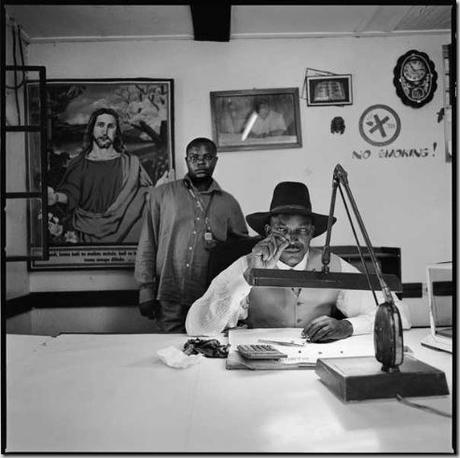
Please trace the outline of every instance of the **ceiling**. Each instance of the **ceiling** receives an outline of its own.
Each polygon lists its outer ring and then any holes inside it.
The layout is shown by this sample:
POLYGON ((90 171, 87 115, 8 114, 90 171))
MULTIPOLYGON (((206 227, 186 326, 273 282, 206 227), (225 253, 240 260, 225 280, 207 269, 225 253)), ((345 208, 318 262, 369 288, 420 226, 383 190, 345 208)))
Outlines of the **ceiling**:
MULTIPOLYGON (((365 36, 449 32, 451 27, 451 5, 366 5, 362 6, 334 5, 251 5, 232 5, 230 15, 230 39, 251 38, 295 38, 325 36, 365 36)), ((190 6, 186 5, 42 5, 12 5, 5 5, 8 16, 17 24, 21 26, 27 40, 33 42, 122 39, 194 39, 194 30, 190 6)), ((212 15, 206 20, 213 21, 212 15)))

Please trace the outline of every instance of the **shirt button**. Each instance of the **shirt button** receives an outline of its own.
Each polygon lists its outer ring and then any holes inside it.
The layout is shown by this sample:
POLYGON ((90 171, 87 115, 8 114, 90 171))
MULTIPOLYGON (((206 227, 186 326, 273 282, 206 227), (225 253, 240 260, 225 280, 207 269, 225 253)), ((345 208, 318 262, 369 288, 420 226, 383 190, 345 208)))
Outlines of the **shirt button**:
POLYGON ((199 217, 196 218, 198 222, 200 219, 199 217))
POLYGON ((301 302, 297 302, 297 306, 299 306, 303 304, 301 302))
POLYGON ((186 264, 186 267, 189 268, 190 266, 190 264, 186 264))
POLYGON ((300 323, 301 321, 301 319, 297 319, 297 323, 300 323))
POLYGON ((196 234, 196 231, 195 230, 191 233, 196 234))
POLYGON ((192 250, 192 246, 191 247, 190 245, 189 250, 192 250))

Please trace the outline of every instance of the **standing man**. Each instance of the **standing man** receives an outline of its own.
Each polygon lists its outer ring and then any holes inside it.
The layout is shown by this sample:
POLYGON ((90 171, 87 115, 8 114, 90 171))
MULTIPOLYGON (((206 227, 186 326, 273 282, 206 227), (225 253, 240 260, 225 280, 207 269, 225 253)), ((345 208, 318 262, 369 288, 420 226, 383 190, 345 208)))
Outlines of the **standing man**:
POLYGON ((189 143, 186 149, 186 161, 188 172, 183 179, 165 184, 150 191, 148 206, 143 224, 137 252, 135 268, 135 278, 140 286, 139 305, 142 314, 155 318, 159 331, 170 332, 185 332, 185 318, 190 305, 206 291, 209 250, 219 241, 225 241, 230 236, 244 236, 248 234, 246 224, 240 206, 233 196, 222 190, 212 176, 217 162, 216 145, 208 138, 196 138, 189 143))
POLYGON ((138 157, 127 153, 122 140, 118 114, 114 109, 101 108, 91 114, 86 130, 83 152, 70 162, 63 178, 56 190, 48 186, 48 205, 52 206, 57 203, 64 204, 68 211, 72 213, 72 223, 82 242, 101 243, 137 242, 148 190, 153 184, 150 178, 141 165, 138 157))

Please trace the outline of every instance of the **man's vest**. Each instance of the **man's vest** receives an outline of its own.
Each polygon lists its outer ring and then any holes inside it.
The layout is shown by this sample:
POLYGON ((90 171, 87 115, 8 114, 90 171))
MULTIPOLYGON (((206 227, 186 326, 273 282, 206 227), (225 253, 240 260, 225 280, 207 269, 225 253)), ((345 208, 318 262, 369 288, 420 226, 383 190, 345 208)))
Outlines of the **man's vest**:
MULTIPOLYGON (((253 287, 250 292, 248 301, 249 305, 248 317, 244 322, 251 328, 260 328, 303 327, 313 319, 323 315, 330 315, 334 308, 340 291, 328 289, 292 288, 280 287, 253 287)), ((321 271, 322 267, 321 257, 323 249, 317 248, 310 248, 306 267, 306 271, 321 271)), ((331 272, 341 272, 340 258, 331 253, 331 260, 329 266, 331 272)))

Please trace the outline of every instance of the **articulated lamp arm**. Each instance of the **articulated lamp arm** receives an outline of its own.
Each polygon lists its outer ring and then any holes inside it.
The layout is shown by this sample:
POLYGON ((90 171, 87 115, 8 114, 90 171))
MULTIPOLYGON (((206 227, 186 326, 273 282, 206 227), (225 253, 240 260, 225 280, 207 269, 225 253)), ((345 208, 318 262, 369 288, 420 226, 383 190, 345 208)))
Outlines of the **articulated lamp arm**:
MULTIPOLYGON (((383 303, 378 305, 378 309, 376 313, 374 325, 374 343, 377 360, 382 363, 382 370, 386 372, 394 372, 399 371, 398 367, 403 361, 403 342, 401 318, 398 310, 395 304, 390 290, 385 281, 379 264, 376 257, 367 232, 350 188, 347 173, 339 163, 334 169, 333 178, 333 187, 325 246, 323 250, 323 272, 326 273, 329 271, 328 265, 330 260, 330 244, 332 225, 337 189, 344 188, 361 233, 364 239, 377 277, 385 300, 383 303)), ((367 278, 369 276, 367 269, 366 271, 367 278)))

